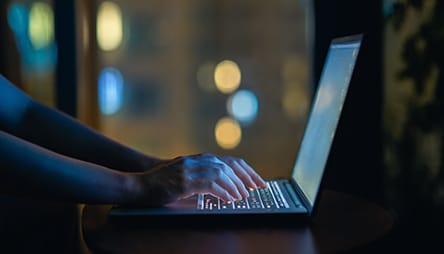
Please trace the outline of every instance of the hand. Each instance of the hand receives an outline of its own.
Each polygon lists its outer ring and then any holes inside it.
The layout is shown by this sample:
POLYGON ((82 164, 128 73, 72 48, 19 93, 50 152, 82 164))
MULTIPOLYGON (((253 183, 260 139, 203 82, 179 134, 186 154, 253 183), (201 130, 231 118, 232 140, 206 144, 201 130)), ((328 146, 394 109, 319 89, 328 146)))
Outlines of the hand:
POLYGON ((233 201, 249 197, 248 188, 265 188, 266 184, 262 178, 243 160, 238 158, 226 156, 218 156, 211 154, 198 154, 200 155, 184 156, 178 157, 174 159, 165 161, 159 164, 154 168, 144 173, 139 174, 141 194, 138 199, 144 203, 148 203, 151 205, 162 205, 200 193, 208 193, 220 198, 225 201, 233 201))

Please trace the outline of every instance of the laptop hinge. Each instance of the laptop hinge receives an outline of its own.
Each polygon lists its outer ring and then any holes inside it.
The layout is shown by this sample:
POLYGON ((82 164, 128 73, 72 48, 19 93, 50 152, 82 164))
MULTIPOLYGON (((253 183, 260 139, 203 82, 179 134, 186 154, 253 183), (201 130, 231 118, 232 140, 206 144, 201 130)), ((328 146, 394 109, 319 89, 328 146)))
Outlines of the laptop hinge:
POLYGON ((308 199, 297 183, 296 183, 294 179, 291 179, 290 182, 292 186, 293 186, 295 191, 296 191, 298 196, 299 196, 301 201, 303 205, 307 210, 309 215, 311 215, 312 211, 313 211, 313 207, 308 200, 308 199))

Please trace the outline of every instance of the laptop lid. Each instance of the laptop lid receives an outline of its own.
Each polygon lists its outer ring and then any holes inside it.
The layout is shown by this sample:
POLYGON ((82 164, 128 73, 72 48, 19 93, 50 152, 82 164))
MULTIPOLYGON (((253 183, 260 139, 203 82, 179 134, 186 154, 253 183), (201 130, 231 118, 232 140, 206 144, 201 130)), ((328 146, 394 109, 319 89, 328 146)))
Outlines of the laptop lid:
MULTIPOLYGON (((279 214, 278 218, 285 219, 285 215, 291 215, 293 220, 295 214, 311 215, 321 183, 323 173, 338 122, 360 46, 362 35, 352 36, 334 39, 330 45, 316 94, 307 123, 293 171, 292 176, 292 182, 296 182, 297 191, 305 206, 289 209, 268 209, 261 211, 239 210, 223 211, 219 214, 231 214, 244 215, 253 213, 258 214, 279 214)), ((194 196, 187 199, 179 200, 164 207, 145 208, 135 209, 130 208, 114 207, 110 211, 110 216, 139 216, 152 215, 157 216, 214 214, 214 212, 206 210, 201 210, 196 207, 198 197, 194 196)))
POLYGON ((362 38, 362 34, 338 38, 332 40, 327 55, 309 116, 298 154, 292 174, 292 179, 304 199, 307 210, 311 213, 316 201, 330 150, 348 89, 360 47, 362 38))

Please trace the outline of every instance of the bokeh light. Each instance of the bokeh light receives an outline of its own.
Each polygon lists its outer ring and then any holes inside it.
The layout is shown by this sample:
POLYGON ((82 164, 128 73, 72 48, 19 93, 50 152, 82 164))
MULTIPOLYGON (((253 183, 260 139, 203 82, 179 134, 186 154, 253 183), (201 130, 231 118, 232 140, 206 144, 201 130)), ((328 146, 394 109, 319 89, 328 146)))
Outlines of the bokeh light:
POLYGON ((217 122, 215 129, 215 135, 216 141, 219 146, 224 149, 232 149, 236 147, 240 144, 242 136, 242 131, 240 125, 233 119, 228 117, 224 117, 217 122))
POLYGON ((220 92, 225 93, 223 94, 228 94, 236 90, 240 86, 241 80, 241 72, 239 66, 235 62, 228 60, 224 60, 217 65, 214 72, 214 79, 216 86, 220 92))
POLYGON ((283 96, 282 105, 283 109, 285 113, 288 118, 295 121, 300 120, 305 118, 308 111, 309 101, 308 96, 307 89, 303 89, 304 87, 300 85, 299 86, 295 84, 294 86, 288 85, 283 96))
POLYGON ((29 12, 26 6, 19 4, 14 3, 9 6, 8 15, 8 23, 12 31, 16 34, 25 34, 28 26, 27 24, 28 20, 28 16, 29 12))
POLYGON ((255 120, 258 112, 258 100, 255 94, 248 90, 239 90, 229 98, 227 102, 227 109, 230 115, 235 119, 240 122, 244 124, 248 124, 255 120))
POLYGON ((22 4, 12 3, 8 9, 8 17, 7 17, 9 26, 13 32, 21 60, 20 59, 22 70, 24 75, 47 74, 54 70, 57 60, 57 49, 54 37, 54 19, 52 7, 45 3, 37 2, 31 5, 32 12, 26 5, 22 4))
POLYGON ((51 44, 54 39, 54 16, 52 8, 49 4, 41 2, 35 2, 31 7, 29 15, 29 22, 28 31, 30 40, 32 44, 35 49, 41 49, 47 47, 51 44))
POLYGON ((119 6, 113 2, 105 1, 99 6, 97 20, 97 36, 98 44, 101 49, 105 51, 111 51, 117 49, 121 45, 123 36, 122 14, 119 6))
POLYGON ((111 115, 117 112, 121 108, 123 95, 123 83, 124 83, 122 75, 119 70, 114 68, 108 67, 101 71, 98 82, 98 93, 99 107, 101 112, 105 115, 111 115))
POLYGON ((282 69, 282 77, 284 82, 286 83, 290 82, 305 83, 307 79, 307 74, 309 71, 307 68, 307 64, 305 58, 299 55, 295 54, 291 54, 286 57, 286 58, 283 64, 282 69))
POLYGON ((298 122, 306 118, 309 105, 309 97, 307 84, 308 82, 308 77, 307 73, 309 73, 306 62, 305 57, 295 53, 291 53, 286 57, 282 67, 283 92, 282 99, 282 108, 287 118, 294 122, 298 122))

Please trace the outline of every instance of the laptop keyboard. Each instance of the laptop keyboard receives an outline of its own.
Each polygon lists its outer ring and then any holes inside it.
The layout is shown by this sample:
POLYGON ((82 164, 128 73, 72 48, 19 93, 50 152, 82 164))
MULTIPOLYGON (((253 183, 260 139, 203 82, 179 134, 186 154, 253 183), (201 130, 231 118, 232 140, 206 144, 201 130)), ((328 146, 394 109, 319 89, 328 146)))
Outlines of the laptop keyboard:
POLYGON ((287 201, 283 196, 277 181, 268 181, 267 184, 268 187, 264 189, 249 190, 249 198, 233 202, 225 202, 209 194, 198 194, 197 209, 202 210, 241 210, 264 209, 274 209, 289 208, 289 205, 287 201))

